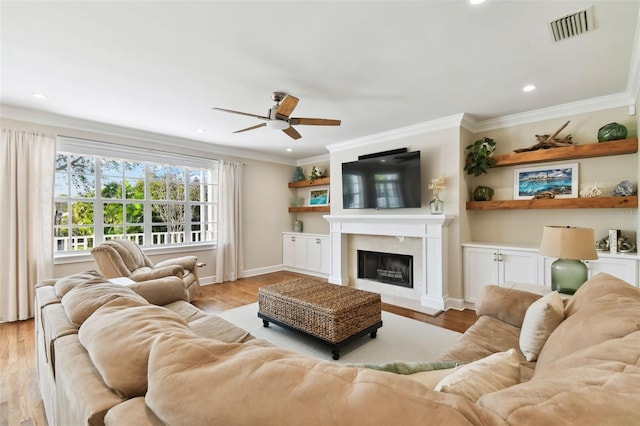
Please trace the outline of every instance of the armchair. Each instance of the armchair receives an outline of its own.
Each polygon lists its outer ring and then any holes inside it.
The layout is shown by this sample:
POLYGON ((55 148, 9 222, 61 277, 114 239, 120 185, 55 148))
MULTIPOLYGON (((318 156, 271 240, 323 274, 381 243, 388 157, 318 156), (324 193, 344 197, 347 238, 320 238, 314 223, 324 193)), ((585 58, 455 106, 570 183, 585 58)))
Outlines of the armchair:
POLYGON ((186 256, 162 261, 154 264, 135 243, 123 239, 107 240, 93 248, 91 252, 101 274, 106 278, 126 277, 137 282, 153 280, 166 277, 175 276, 183 280, 188 302, 198 294, 200 285, 196 269, 199 265, 196 256, 186 256))

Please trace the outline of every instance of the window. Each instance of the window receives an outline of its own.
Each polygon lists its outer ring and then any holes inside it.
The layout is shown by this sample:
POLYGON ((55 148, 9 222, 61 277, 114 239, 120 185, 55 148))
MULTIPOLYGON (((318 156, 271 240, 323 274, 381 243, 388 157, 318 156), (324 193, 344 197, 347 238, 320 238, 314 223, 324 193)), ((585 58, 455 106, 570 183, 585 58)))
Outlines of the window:
POLYGON ((151 247, 209 243, 217 241, 217 212, 218 184, 217 161, 209 160, 205 167, 199 167, 203 160, 183 161, 186 165, 173 164, 151 153, 126 154, 105 156, 92 153, 73 152, 74 145, 60 144, 56 159, 55 190, 54 253, 86 251, 103 241, 118 238, 128 239, 143 247, 151 247), (140 160, 144 156, 155 161, 140 160))

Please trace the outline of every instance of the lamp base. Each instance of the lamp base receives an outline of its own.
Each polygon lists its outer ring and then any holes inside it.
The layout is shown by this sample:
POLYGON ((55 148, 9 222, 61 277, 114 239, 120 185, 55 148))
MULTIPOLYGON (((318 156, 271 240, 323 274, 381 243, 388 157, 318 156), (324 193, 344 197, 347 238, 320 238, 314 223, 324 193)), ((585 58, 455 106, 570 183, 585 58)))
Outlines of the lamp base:
POLYGON ((551 274, 552 290, 556 290, 561 293, 573 295, 578 289, 588 278, 588 269, 586 265, 579 260, 567 259, 557 259, 551 266, 551 274))

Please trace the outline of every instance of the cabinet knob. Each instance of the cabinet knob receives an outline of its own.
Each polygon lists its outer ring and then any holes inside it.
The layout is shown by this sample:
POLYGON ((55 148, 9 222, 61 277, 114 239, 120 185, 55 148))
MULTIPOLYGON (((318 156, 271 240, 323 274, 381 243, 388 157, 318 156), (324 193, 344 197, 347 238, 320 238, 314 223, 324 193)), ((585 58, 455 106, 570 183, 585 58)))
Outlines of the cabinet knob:
POLYGON ((318 237, 316 240, 316 244, 320 244, 321 242, 321 241, 318 237))

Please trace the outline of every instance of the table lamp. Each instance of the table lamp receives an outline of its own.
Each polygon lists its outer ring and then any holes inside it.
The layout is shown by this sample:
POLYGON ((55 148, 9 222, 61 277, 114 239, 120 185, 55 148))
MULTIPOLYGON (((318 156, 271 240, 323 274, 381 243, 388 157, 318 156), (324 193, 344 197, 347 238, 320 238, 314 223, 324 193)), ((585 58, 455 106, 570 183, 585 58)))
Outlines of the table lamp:
POLYGON ((544 226, 539 252, 543 256, 559 258, 551 266, 551 275, 552 289, 564 294, 573 294, 588 278, 588 267, 580 260, 594 260, 598 258, 595 246, 595 236, 594 229, 564 226, 544 226))

